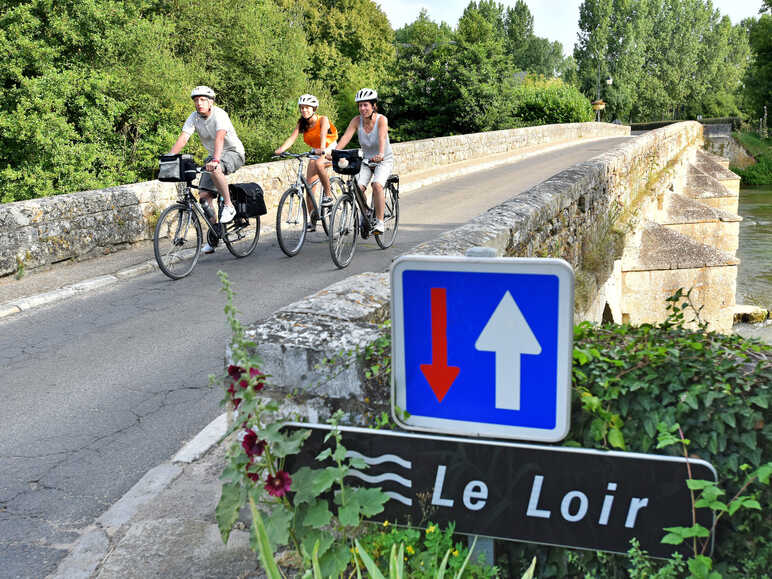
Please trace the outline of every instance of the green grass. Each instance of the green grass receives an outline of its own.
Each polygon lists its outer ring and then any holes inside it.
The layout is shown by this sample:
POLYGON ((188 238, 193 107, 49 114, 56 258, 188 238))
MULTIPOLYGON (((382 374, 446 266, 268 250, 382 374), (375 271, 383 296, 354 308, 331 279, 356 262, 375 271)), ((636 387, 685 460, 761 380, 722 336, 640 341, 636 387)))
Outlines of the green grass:
POLYGON ((733 133, 733 135, 756 159, 756 163, 744 169, 736 167, 731 168, 732 171, 741 176, 743 185, 768 185, 772 184, 772 138, 762 139, 757 133, 744 133, 733 133))

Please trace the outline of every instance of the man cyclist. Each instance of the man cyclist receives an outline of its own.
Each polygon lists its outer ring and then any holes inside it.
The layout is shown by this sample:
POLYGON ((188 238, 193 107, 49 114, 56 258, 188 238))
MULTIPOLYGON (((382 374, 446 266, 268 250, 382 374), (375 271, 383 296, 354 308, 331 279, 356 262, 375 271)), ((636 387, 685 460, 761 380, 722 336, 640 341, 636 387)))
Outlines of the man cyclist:
POLYGON ((373 233, 379 235, 384 233, 384 222, 385 198, 383 189, 393 167, 393 155, 388 135, 388 118, 377 112, 378 95, 376 90, 368 88, 363 88, 355 94, 355 101, 358 105, 359 115, 353 118, 338 143, 337 149, 343 149, 350 141, 356 131, 363 156, 378 165, 373 170, 363 163, 357 177, 357 181, 363 193, 371 183, 376 222, 373 233))
MULTIPOLYGON (((186 120, 179 136, 171 149, 169 154, 177 154, 184 148, 192 134, 196 132, 209 155, 205 160, 205 172, 201 176, 199 183, 200 202, 208 204, 212 210, 213 222, 216 222, 217 214, 216 204, 212 204, 213 196, 208 190, 216 189, 225 200, 220 223, 228 223, 235 217, 236 211, 232 203, 225 175, 232 173, 245 164, 245 152, 243 144, 238 137, 227 113, 222 109, 214 105, 215 93, 209 86, 197 86, 190 93, 196 109, 186 120)), ((211 253, 215 250, 207 243, 203 249, 205 253, 211 253)))
MULTIPOLYGON (((338 135, 336 128, 327 116, 317 114, 319 102, 316 96, 309 94, 302 94, 298 100, 298 105, 300 117, 292 133, 274 153, 278 156, 291 147, 301 132, 304 142, 312 149, 312 153, 321 157, 309 161, 306 177, 312 188, 317 177, 322 184, 324 193, 323 198, 323 205, 332 205, 332 199, 330 192, 330 180, 326 170, 329 164, 323 156, 336 147, 338 135)), ((317 217, 313 211, 313 204, 310 198, 310 192, 307 192, 306 205, 311 217, 306 228, 310 232, 315 232, 317 217)))

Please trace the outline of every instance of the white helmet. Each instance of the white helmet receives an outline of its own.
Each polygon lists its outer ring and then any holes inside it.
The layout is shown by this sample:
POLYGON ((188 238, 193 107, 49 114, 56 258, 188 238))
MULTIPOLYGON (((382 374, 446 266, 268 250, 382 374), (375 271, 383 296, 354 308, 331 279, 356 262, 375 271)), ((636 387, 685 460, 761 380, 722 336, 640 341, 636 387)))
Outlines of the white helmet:
POLYGON ((190 95, 192 99, 198 96, 203 96, 209 98, 213 100, 215 99, 215 92, 208 86, 201 85, 195 87, 192 91, 190 95))
POLYGON ((319 102, 317 98, 313 95, 309 94, 304 94, 299 97, 298 102, 298 106, 310 106, 316 108, 319 106, 319 102))
POLYGON ((376 90, 368 88, 362 88, 356 93, 355 98, 355 102, 370 101, 378 101, 378 94, 376 90))

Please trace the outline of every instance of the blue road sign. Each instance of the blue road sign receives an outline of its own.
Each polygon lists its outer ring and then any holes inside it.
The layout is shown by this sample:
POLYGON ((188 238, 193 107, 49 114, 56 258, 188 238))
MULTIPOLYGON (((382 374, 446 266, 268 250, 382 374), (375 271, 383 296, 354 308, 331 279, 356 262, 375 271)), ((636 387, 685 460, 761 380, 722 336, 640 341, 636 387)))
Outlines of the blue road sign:
POLYGON ((553 442, 565 437, 569 429, 573 315, 573 271, 565 261, 553 259, 407 256, 393 263, 391 274, 392 310, 392 404, 395 418, 404 428, 458 434, 553 442))

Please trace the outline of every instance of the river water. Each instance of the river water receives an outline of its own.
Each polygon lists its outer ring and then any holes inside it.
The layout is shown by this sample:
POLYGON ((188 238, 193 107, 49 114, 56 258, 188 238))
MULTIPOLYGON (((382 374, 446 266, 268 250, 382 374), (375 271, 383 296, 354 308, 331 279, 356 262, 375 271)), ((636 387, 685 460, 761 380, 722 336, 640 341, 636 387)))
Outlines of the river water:
MULTIPOLYGON (((738 257, 741 261, 738 271, 736 300, 737 304, 756 305, 768 310, 772 308, 772 186, 742 188, 739 197, 739 214, 744 218, 740 225, 738 257)), ((740 324, 735 326, 735 331, 745 336, 758 337, 772 344, 772 321, 768 319, 765 323, 756 325, 740 324)))

